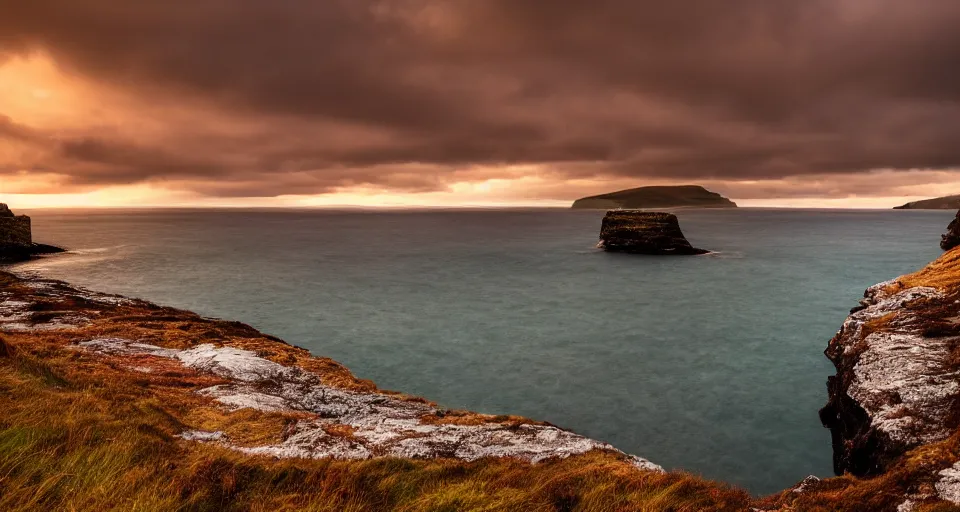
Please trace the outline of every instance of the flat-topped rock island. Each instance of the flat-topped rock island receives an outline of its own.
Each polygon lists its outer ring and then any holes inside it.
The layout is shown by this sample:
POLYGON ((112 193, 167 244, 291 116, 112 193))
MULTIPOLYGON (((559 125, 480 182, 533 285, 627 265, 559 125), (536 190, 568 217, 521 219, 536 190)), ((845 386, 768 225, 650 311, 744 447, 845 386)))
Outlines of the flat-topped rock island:
POLYGON ((635 210, 610 210, 603 219, 598 247, 610 252, 619 252, 635 254, 660 255, 697 255, 709 253, 710 251, 693 247, 683 234, 680 228, 678 218, 670 213, 635 210))

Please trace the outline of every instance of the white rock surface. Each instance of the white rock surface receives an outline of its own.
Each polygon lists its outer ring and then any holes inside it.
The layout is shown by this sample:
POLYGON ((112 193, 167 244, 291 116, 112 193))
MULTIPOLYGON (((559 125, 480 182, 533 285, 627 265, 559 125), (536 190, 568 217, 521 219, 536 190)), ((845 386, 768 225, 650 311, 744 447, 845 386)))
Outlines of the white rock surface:
POLYGON ((950 434, 944 424, 950 398, 959 392, 958 373, 947 370, 943 364, 950 351, 947 340, 924 338, 918 327, 912 323, 911 313, 906 306, 921 299, 942 299, 943 295, 934 288, 916 287, 889 294, 884 290, 897 282, 890 281, 873 286, 866 291, 866 298, 861 303, 866 308, 851 314, 844 323, 842 341, 844 354, 849 355, 859 351, 859 358, 853 370, 854 375, 846 394, 856 401, 871 417, 872 425, 895 441, 909 445, 945 439, 950 434), (897 315, 884 330, 864 336, 864 327, 867 322, 881 318, 892 313, 897 315))
POLYGON ((938 473, 940 479, 935 485, 938 496, 942 499, 960 505, 960 462, 956 462, 952 467, 943 470, 938 473))
POLYGON ((88 325, 91 320, 90 314, 96 314, 94 310, 90 309, 82 314, 72 311, 42 311, 52 317, 48 320, 36 322, 32 308, 39 300, 54 301, 69 299, 79 300, 96 305, 113 306, 136 303, 136 301, 122 297, 72 288, 60 282, 38 279, 22 280, 22 284, 31 290, 34 301, 24 300, 22 295, 0 290, 0 332, 25 332, 66 330, 88 325))
MULTIPOLYGON (((316 375, 294 367, 287 367, 265 359, 250 351, 206 344, 186 350, 172 350, 120 338, 104 338, 80 342, 79 347, 99 353, 118 355, 148 355, 178 360, 188 367, 217 375, 232 382, 203 389, 198 393, 214 398, 231 409, 251 408, 263 411, 307 412, 316 415, 316 419, 299 421, 280 444, 254 447, 232 447, 245 453, 284 457, 361 459, 387 456, 417 458, 448 457, 471 460, 487 457, 512 457, 534 462, 580 454, 596 449, 617 451, 611 446, 549 425, 523 425, 515 426, 493 423, 467 426, 424 423, 421 418, 439 413, 436 408, 419 402, 406 401, 378 393, 361 393, 325 386, 316 375), (336 426, 347 426, 353 435, 333 435, 327 432, 336 426)), ((185 432, 182 438, 231 445, 221 433, 185 432)), ((629 461, 641 470, 662 471, 660 467, 644 459, 630 456, 629 461)))

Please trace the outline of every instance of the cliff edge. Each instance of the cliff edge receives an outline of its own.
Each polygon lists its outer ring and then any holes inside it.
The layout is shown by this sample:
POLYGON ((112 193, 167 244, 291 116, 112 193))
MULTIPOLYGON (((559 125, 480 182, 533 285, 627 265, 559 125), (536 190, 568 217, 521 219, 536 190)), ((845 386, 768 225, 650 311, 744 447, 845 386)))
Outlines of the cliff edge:
POLYGON ((237 322, 217 320, 137 300, 74 288, 64 283, 0 272, 0 483, 0 510, 100 510, 133 506, 145 510, 372 510, 380 511, 489 510, 746 510, 751 500, 746 492, 679 472, 667 472, 651 462, 622 452, 609 445, 544 422, 513 416, 447 410, 427 400, 377 388, 372 382, 356 378, 343 366, 237 322))
POLYGON ((919 510, 922 505, 942 500, 960 506, 960 247, 954 246, 940 258, 918 272, 874 285, 867 289, 859 305, 853 309, 824 353, 836 366, 836 374, 828 379, 828 402, 819 413, 823 424, 832 431, 835 472, 882 481, 888 486, 884 492, 899 499, 897 511, 919 510))

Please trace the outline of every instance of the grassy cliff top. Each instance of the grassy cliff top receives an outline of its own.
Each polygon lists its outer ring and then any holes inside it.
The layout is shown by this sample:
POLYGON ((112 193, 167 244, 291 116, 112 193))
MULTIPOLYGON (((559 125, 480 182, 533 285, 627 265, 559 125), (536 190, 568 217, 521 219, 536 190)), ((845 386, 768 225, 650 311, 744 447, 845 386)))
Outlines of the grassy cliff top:
POLYGON ((689 207, 708 208, 732 208, 737 207, 735 203, 717 193, 696 185, 685 185, 681 186, 657 186, 641 187, 578 199, 573 203, 572 208, 594 209, 629 208, 637 209, 654 208, 689 207))

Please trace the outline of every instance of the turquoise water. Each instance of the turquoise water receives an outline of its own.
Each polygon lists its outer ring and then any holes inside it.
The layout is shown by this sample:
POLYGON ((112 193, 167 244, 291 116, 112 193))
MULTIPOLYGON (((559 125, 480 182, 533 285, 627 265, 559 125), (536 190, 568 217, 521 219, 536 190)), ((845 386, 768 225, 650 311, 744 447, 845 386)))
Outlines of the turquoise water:
POLYGON ((602 212, 541 210, 368 212, 356 211, 33 211, 36 240, 64 245, 78 253, 26 265, 26 269, 98 290, 136 296, 214 316, 240 320, 348 365, 358 376, 375 380, 381 387, 428 397, 447 407, 534 417, 600 439, 660 464, 741 485, 758 494, 779 490, 810 474, 831 475, 829 433, 818 423, 817 410, 825 402, 825 379, 834 370, 821 352, 867 286, 916 269, 938 256, 937 241, 954 212, 878 211, 737 210, 680 211, 682 228, 696 246, 720 251, 716 255, 674 258, 607 254, 594 249, 602 212))

